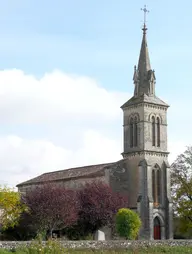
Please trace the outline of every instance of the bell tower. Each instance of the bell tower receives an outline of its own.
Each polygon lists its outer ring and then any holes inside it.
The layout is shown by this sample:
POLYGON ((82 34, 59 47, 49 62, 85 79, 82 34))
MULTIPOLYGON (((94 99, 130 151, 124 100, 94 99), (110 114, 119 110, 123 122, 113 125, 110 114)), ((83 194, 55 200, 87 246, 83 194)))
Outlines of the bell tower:
POLYGON ((134 93, 132 97, 121 106, 123 113, 123 122, 124 144, 122 156, 127 160, 129 184, 129 197, 130 207, 137 210, 142 220, 142 226, 139 237, 141 239, 170 239, 173 237, 172 232, 172 203, 170 195, 170 172, 168 160, 167 141, 167 110, 169 106, 166 103, 156 96, 155 89, 156 79, 155 72, 151 67, 148 49, 147 38, 146 16, 147 10, 144 6, 144 24, 142 29, 143 33, 138 65, 134 67, 133 84, 134 82, 134 93))

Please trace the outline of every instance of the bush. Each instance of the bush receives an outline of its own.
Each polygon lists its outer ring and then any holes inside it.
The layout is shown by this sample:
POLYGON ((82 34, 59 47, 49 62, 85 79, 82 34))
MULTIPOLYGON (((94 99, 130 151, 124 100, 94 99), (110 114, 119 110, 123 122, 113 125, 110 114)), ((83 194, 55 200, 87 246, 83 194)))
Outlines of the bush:
POLYGON ((77 240, 82 239, 80 240, 90 239, 90 235, 92 235, 99 229, 105 226, 111 226, 114 220, 114 218, 118 210, 123 207, 126 207, 128 203, 127 198, 118 193, 113 192, 111 188, 106 183, 99 181, 94 181, 96 182, 86 183, 78 192, 78 199, 80 207, 79 211, 77 224, 67 229, 65 233, 70 240, 77 240))
POLYGON ((134 212, 129 209, 123 208, 121 209, 119 209, 117 214, 116 217, 116 225, 117 233, 118 233, 120 237, 124 237, 128 240, 132 240, 136 239, 137 236, 140 228, 141 226, 141 221, 137 213, 134 212))

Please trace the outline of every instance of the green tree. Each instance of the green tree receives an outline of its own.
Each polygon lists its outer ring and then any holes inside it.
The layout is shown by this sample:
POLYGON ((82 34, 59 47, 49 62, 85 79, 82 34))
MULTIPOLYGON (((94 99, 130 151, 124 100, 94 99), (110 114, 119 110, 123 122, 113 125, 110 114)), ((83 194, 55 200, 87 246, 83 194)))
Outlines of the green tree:
POLYGON ((187 147, 186 151, 182 154, 179 155, 171 166, 171 187, 173 203, 174 216, 179 220, 179 228, 181 232, 192 232, 192 147, 187 147))
POLYGON ((120 236, 130 240, 136 239, 137 236, 140 228, 141 226, 141 221, 138 215, 138 214, 131 210, 130 209, 122 208, 123 209, 119 209, 117 214, 116 217, 116 226, 117 232, 119 235, 120 236))
POLYGON ((20 194, 19 192, 15 192, 13 189, 6 187, 0 187, 0 224, 1 224, 3 229, 6 229, 10 227, 13 227, 18 224, 18 223, 21 213, 27 210, 26 206, 21 202, 20 194))

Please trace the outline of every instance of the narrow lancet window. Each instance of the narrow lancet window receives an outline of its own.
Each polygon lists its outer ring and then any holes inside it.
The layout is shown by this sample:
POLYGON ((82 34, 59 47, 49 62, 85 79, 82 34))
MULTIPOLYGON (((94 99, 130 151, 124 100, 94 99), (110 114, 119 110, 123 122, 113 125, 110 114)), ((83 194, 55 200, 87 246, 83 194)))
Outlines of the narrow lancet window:
POLYGON ((157 147, 160 147, 160 120, 158 116, 157 121, 157 147))
POLYGON ((135 117, 134 122, 134 147, 137 147, 138 143, 138 124, 137 117, 135 117))
POLYGON ((161 193, 161 173, 159 169, 158 169, 156 173, 157 173, 157 203, 160 203, 161 193))
POLYGON ((131 118, 130 121, 130 147, 133 147, 133 143, 134 139, 133 135, 134 133, 133 134, 134 127, 133 118, 131 118))
POLYGON ((156 200, 156 192, 155 189, 156 191, 155 185, 155 181, 156 183, 155 178, 155 170, 152 170, 152 191, 153 201, 155 204, 156 200))
POLYGON ((156 140, 155 127, 155 118, 153 115, 152 120, 152 146, 155 146, 156 140))
POLYGON ((155 206, 158 206, 161 202, 161 173, 160 169, 157 164, 154 169, 152 171, 152 192, 153 202, 155 206))

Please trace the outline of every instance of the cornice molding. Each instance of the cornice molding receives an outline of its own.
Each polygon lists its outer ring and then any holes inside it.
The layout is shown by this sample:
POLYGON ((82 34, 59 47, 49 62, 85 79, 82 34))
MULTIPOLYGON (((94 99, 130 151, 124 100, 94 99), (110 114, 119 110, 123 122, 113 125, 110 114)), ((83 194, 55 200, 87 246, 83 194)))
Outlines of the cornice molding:
POLYGON ((136 108, 145 107, 156 109, 161 110, 167 111, 168 107, 157 104, 156 104, 145 102, 141 103, 139 103, 128 106, 123 109, 123 111, 136 108))
POLYGON ((121 154, 123 157, 124 158, 129 158, 137 156, 154 156, 167 158, 169 154, 169 152, 155 151, 133 151, 135 152, 131 152, 125 153, 125 152, 121 154))

